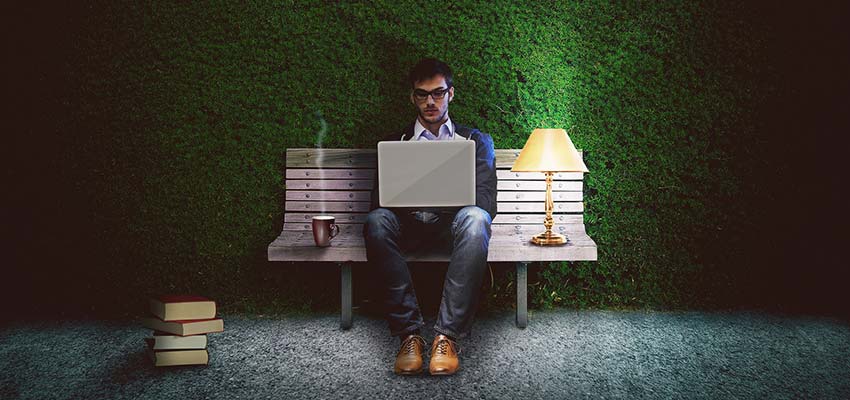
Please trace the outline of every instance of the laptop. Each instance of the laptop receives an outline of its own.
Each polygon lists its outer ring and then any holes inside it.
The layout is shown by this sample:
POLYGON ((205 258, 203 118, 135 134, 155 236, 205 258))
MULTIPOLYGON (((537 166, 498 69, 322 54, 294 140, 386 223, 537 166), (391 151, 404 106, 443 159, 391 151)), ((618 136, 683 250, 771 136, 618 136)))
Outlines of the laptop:
POLYGON ((380 207, 461 207, 475 204, 475 142, 471 140, 448 140, 444 141, 381 141, 377 145, 379 196, 380 207))

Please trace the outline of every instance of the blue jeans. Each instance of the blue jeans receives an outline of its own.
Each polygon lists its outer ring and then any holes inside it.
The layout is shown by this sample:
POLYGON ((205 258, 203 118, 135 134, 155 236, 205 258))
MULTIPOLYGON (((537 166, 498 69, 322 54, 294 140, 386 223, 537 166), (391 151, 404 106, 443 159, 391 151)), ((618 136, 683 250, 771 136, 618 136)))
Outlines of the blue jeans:
POLYGON ((402 336, 421 328, 424 324, 415 293, 407 263, 403 254, 407 252, 425 249, 452 252, 443 287, 442 299, 434 331, 461 339, 468 335, 479 300, 483 279, 485 275, 492 219, 488 212, 476 206, 467 206, 454 213, 441 213, 438 222, 426 225, 407 214, 384 208, 377 208, 369 213, 363 229, 368 259, 374 270, 374 276, 382 293, 382 302, 392 336, 402 336))

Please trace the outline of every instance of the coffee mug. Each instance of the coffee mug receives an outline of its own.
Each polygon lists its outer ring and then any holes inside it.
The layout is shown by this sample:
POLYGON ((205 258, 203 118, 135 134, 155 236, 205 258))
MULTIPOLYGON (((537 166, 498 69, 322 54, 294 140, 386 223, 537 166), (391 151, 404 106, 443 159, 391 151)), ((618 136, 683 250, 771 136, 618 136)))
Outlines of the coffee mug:
POLYGON ((319 215, 317 216, 313 216, 312 221, 312 229, 314 240, 317 246, 322 247, 326 247, 330 245, 330 241, 339 234, 339 226, 334 223, 335 217, 327 215, 319 215))

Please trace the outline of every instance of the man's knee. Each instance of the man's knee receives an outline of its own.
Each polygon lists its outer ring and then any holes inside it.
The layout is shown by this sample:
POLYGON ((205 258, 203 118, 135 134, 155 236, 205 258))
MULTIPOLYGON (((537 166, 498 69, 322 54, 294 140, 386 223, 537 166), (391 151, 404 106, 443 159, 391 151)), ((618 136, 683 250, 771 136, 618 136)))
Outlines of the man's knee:
POLYGON ((384 237, 388 234, 398 232, 399 228, 399 223, 397 215, 388 209, 384 208, 378 208, 371 211, 367 216, 363 229, 364 236, 369 237, 384 237))
POLYGON ((473 235, 485 235, 489 237, 491 228, 490 227, 492 222, 490 214, 485 210, 476 206, 466 206, 459 211, 455 216, 452 226, 454 235, 460 234, 473 235))

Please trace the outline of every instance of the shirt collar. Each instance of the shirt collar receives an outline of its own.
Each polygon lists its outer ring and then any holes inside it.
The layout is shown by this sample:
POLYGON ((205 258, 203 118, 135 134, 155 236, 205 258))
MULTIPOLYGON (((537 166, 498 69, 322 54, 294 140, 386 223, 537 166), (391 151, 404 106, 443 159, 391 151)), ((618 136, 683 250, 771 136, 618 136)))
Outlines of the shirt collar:
MULTIPOLYGON (((433 133, 437 138, 441 132, 448 129, 449 135, 452 139, 456 139, 454 127, 450 118, 447 113, 447 119, 445 123, 440 126, 440 132, 433 133)), ((412 141, 418 141, 421 134, 426 129, 421 123, 417 116, 415 123, 413 133, 412 141)))

